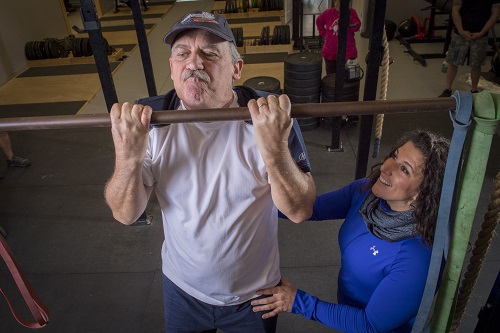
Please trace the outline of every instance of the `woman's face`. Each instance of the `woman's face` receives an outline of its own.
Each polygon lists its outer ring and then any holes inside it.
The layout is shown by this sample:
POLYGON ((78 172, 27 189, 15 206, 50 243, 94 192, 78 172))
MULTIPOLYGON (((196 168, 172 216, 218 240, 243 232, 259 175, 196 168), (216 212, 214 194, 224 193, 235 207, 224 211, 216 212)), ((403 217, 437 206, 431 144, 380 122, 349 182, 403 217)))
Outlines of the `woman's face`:
POLYGON ((336 8, 339 12, 340 8, 340 0, 334 0, 334 8, 336 8))
POLYGON ((408 142, 396 150, 392 156, 385 161, 381 167, 381 173, 379 178, 373 186, 371 191, 378 197, 384 199, 392 210, 397 211, 405 211, 410 209, 410 205, 415 201, 419 193, 419 188, 422 182, 423 178, 422 174, 425 161, 421 152, 416 148, 412 142, 408 142))

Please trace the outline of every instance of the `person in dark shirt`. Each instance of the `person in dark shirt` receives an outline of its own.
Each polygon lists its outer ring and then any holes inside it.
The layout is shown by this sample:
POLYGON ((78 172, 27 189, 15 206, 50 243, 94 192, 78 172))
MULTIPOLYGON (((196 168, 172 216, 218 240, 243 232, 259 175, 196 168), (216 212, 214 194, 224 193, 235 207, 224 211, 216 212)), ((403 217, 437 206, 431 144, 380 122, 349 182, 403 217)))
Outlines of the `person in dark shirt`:
POLYGON ((448 64, 446 79, 446 83, 447 87, 439 97, 450 97, 452 93, 452 85, 458 70, 458 66, 463 66, 465 61, 468 57, 468 64, 471 68, 471 92, 475 94, 478 90, 478 84, 481 73, 481 66, 484 62, 487 55, 488 39, 488 32, 493 27, 497 20, 500 13, 500 0, 454 0, 452 10, 452 16, 455 27, 447 55, 446 60, 448 64))

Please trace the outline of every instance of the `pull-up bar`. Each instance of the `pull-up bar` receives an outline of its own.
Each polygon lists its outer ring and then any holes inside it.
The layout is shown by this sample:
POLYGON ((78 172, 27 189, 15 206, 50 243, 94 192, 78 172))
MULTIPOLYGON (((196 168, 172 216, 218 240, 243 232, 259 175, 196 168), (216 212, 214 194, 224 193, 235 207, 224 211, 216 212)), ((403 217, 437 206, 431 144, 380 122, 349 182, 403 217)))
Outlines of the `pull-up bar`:
MULTIPOLYGON (((320 117, 350 115, 363 115, 378 114, 426 112, 447 111, 456 107, 455 98, 435 98, 433 99, 416 99, 381 101, 346 102, 324 103, 293 104, 291 112, 293 118, 320 117)), ((0 131, 11 131, 78 128, 103 127, 111 127, 110 114, 92 114, 90 115, 69 115, 7 118, 0 118, 0 131)), ((247 107, 239 108, 209 109, 154 111, 150 123, 154 125, 161 124, 192 122, 247 120, 251 118, 247 107)))

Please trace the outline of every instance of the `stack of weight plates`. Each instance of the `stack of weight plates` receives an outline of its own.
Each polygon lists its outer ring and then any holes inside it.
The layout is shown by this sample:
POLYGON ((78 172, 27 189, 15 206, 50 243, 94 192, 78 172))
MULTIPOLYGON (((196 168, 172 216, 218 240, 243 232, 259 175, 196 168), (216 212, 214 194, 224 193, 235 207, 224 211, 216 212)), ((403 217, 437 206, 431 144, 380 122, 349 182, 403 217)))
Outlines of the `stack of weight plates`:
POLYGON ((236 42, 236 46, 239 47, 243 47, 244 42, 243 41, 243 28, 239 27, 235 28, 231 28, 234 38, 236 42))
POLYGON ((290 44, 290 26, 288 25, 275 25, 274 27, 273 34, 271 42, 272 45, 281 44, 290 44))
POLYGON ((265 26, 262 28, 261 35, 258 45, 269 45, 270 39, 270 28, 269 26, 265 26))
MULTIPOLYGON (((319 103, 321 95, 322 56, 317 53, 302 52, 289 54, 284 61, 284 93, 288 95, 292 104, 297 103, 319 103)), ((319 126, 319 118, 301 118, 297 120, 302 131, 311 130, 319 126)))
MULTIPOLYGON (((71 51, 74 57, 83 57, 92 56, 93 52, 91 44, 89 38, 74 38, 71 45, 71 51)), ((109 44, 107 40, 103 37, 103 45, 107 55, 111 55, 113 53, 114 49, 109 44)))
MULTIPOLYGON (((336 75, 333 73, 326 76, 322 78, 321 83, 321 99, 322 103, 330 102, 334 102, 335 86, 336 75)), ((342 91, 342 94, 338 100, 338 102, 342 102, 357 101, 359 100, 360 80, 353 81, 345 81, 342 91)))
POLYGON ((94 54, 93 53, 89 38, 75 38, 74 41, 72 48, 72 53, 74 57, 82 57, 91 56, 94 54))
POLYGON ((274 77, 264 76, 258 76, 246 80, 242 85, 258 90, 268 92, 280 95, 281 93, 280 81, 274 77))
MULTIPOLYGON (((322 78, 321 86, 322 94, 321 101, 322 103, 335 102, 335 87, 336 73, 331 73, 322 78)), ((353 81, 345 81, 343 87, 341 96, 336 100, 339 102, 359 101, 360 79, 353 81)), ((331 117, 334 122, 336 117, 331 117)), ((339 122, 340 124, 340 116, 338 116, 339 122)))
POLYGON ((59 43, 57 39, 46 39, 43 41, 30 41, 25 44, 25 55, 27 60, 53 59, 56 58, 67 57, 69 53, 65 51, 63 46, 59 43))
POLYGON ((225 8, 224 13, 238 13, 238 8, 235 0, 226 0, 225 8))

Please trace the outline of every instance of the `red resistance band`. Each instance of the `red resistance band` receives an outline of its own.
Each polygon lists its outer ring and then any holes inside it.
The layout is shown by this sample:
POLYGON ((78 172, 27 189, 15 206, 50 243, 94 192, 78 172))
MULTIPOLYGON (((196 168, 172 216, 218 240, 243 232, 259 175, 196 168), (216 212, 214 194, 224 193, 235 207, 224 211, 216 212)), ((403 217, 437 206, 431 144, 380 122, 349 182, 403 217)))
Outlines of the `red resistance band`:
POLYGON ((35 292, 33 288, 27 280, 19 268, 19 266, 12 252, 8 246, 3 236, 0 233, 0 253, 13 277, 27 305, 36 321, 36 322, 25 321, 15 310, 3 290, 0 287, 0 291, 5 298, 16 320, 22 325, 29 328, 41 328, 47 325, 50 313, 47 307, 42 302, 35 292))

